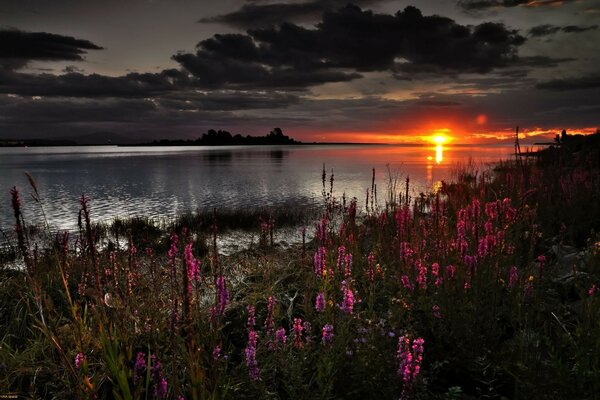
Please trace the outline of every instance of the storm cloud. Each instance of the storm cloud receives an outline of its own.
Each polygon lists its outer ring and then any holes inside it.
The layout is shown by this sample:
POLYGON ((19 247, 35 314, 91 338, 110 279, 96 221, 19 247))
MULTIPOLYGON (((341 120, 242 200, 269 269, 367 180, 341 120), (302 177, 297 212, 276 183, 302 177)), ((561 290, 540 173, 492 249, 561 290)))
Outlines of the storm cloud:
POLYGON ((596 30, 598 27, 598 25, 585 26, 569 25, 563 27, 547 24, 542 24, 529 29, 528 34, 533 37, 538 37, 551 35, 556 33, 560 31, 567 33, 581 33, 592 30, 596 30))
POLYGON ((0 65, 6 69, 11 69, 20 68, 32 60, 53 61, 61 60, 68 61, 82 61, 84 56, 88 50, 101 50, 101 47, 87 40, 44 32, 27 32, 15 29, 2 29, 0 32, 0 65))
POLYGON ((483 10, 491 8, 505 8, 521 6, 530 7, 557 6, 577 1, 578 0, 458 0, 458 5, 464 9, 469 11, 478 10, 483 10))
POLYGON ((407 66, 431 67, 441 71, 487 73, 496 68, 506 67, 518 61, 517 49, 525 42, 525 38, 501 23, 486 22, 473 27, 459 24, 449 18, 434 15, 425 17, 417 7, 408 7, 394 15, 365 11, 353 4, 336 11, 326 11, 314 30, 290 23, 283 23, 277 27, 248 30, 247 34, 232 34, 216 35, 197 44, 197 53, 180 53, 172 57, 206 86, 219 87, 227 85, 236 87, 307 87, 327 82, 342 82, 359 78, 363 72, 380 71, 398 72, 398 63, 407 66))

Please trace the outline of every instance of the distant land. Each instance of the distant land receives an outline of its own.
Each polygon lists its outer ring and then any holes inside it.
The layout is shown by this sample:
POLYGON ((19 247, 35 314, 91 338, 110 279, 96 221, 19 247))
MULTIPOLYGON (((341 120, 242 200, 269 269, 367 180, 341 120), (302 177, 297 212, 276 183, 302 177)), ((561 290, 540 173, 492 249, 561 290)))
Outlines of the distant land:
POLYGON ((232 135, 230 132, 223 130, 216 131, 211 129, 199 138, 194 140, 169 140, 167 139, 157 140, 147 143, 140 143, 139 146, 217 146, 240 145, 294 145, 302 143, 291 138, 283 134, 283 131, 279 128, 274 128, 268 135, 262 136, 243 136, 239 134, 232 135))
POLYGON ((270 133, 264 136, 243 136, 239 134, 232 135, 231 133, 225 130, 217 130, 211 129, 200 137, 196 139, 166 139, 154 140, 150 142, 142 142, 139 140, 134 140, 115 134, 104 132, 100 132, 79 137, 69 137, 49 139, 0 139, 0 147, 30 147, 53 146, 101 145, 144 146, 216 146, 239 145, 289 145, 304 144, 285 135, 280 128, 274 128, 270 133))

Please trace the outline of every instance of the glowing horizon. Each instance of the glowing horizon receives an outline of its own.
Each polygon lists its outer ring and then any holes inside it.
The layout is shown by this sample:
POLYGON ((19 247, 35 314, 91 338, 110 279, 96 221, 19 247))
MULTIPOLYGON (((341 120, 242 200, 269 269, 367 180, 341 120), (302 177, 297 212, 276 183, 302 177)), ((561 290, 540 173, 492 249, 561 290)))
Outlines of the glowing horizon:
MULTIPOLYGON (((422 145, 439 144, 448 145, 479 144, 502 143, 512 143, 515 138, 515 128, 509 128, 498 131, 475 131, 469 134, 463 130, 457 130, 449 128, 427 128, 420 130, 415 129, 405 133, 393 132, 362 131, 349 132, 345 131, 339 132, 316 133, 312 132, 303 132, 298 135, 299 140, 309 142, 369 143, 376 144, 399 144, 422 145)), ((533 127, 519 129, 519 139, 525 144, 532 144, 536 142, 552 142, 557 134, 561 133, 564 128, 550 128, 533 127)), ((594 127, 566 129, 569 135, 589 135, 595 133, 598 128, 594 127)), ((291 136, 295 138, 293 132, 291 136)))

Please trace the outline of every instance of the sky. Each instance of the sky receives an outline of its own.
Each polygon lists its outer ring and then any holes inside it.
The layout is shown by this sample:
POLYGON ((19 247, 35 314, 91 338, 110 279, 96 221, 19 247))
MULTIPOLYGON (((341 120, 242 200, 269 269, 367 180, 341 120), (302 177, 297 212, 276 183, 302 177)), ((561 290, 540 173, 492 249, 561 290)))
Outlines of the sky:
POLYGON ((131 140, 194 139, 213 128, 246 135, 264 135, 277 126, 287 135, 301 141, 402 143, 427 141, 430 136, 443 134, 462 144, 514 139, 515 128, 519 125, 524 142, 550 139, 563 128, 572 133, 591 133, 600 127, 600 0, 297 0, 222 0, 218 1, 178 0, 0 0, 0 139, 103 137, 111 133, 131 140))

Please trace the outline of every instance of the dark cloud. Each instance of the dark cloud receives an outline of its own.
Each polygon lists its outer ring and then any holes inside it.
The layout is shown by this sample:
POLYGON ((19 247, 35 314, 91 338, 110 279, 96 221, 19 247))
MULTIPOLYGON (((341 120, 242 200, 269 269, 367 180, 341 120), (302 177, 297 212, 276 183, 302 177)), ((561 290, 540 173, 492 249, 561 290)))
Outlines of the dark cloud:
POLYGON ((46 74, 29 74, 10 71, 4 71, 0 70, 0 93, 36 96, 92 97, 141 97, 163 93, 177 89, 183 85, 182 81, 185 80, 185 75, 177 70, 166 70, 159 73, 131 73, 118 77, 113 77, 96 74, 85 75, 78 72, 70 72, 60 75, 46 74))
POLYGON ((27 32, 14 29, 2 29, 0 32, 0 64, 6 69, 14 69, 22 67, 30 61, 36 60, 49 61, 63 60, 68 61, 81 61, 87 50, 99 50, 103 48, 87 40, 77 39, 72 37, 43 32, 27 32))
POLYGON ((598 88, 600 87, 600 75, 596 74, 586 76, 551 80, 539 83, 538 83, 535 88, 555 91, 567 91, 587 89, 598 88))
POLYGON ((578 33, 585 32, 591 30, 596 30, 598 27, 598 25, 584 26, 569 25, 562 28, 563 33, 564 32, 571 33, 578 33))
POLYGON ((554 34, 560 31, 567 33, 581 33, 592 30, 596 30, 598 27, 598 25, 584 26, 570 25, 562 27, 557 26, 548 24, 542 24, 544 25, 539 25, 532 28, 528 31, 528 34, 533 37, 538 37, 550 35, 554 34))
POLYGON ((292 104, 296 104, 300 102, 300 97, 286 92, 260 91, 227 91, 206 91, 202 92, 196 91, 188 91, 175 93, 160 97, 157 101, 160 106, 173 110, 186 111, 197 111, 201 110, 210 111, 216 111, 223 110, 227 111, 255 109, 270 109, 287 107, 292 104))
POLYGON ((429 107, 454 107, 459 106, 462 104, 459 102, 453 101, 431 100, 424 100, 416 102, 416 105, 424 106, 429 107))
POLYGON ((351 4, 337 11, 326 11, 314 30, 290 23, 284 23, 276 27, 249 30, 247 34, 217 35, 198 44, 196 53, 180 53, 173 57, 205 87, 219 88, 224 86, 245 87, 306 87, 328 82, 348 81, 360 77, 360 73, 388 70, 397 74, 401 69, 397 60, 401 59, 404 68, 432 69, 442 73, 453 72, 472 72, 485 73, 494 69, 508 66, 518 61, 517 49, 526 39, 501 23, 486 22, 473 27, 458 24, 452 19, 439 16, 423 16, 418 8, 410 7, 393 15, 372 13, 351 4))
MULTIPOLYGON (((324 11, 337 9, 348 4, 348 0, 314 0, 312 1, 293 3, 281 3, 259 4, 255 2, 243 5, 239 10, 229 13, 213 17, 203 18, 199 22, 209 23, 214 22, 223 23, 239 27, 247 28, 259 26, 272 25, 277 25, 283 22, 301 21, 307 19, 320 17, 324 11)), ((382 0, 356 0, 352 3, 359 5, 368 5, 382 0)))
POLYGON ((566 57, 556 58, 545 56, 529 56, 525 57, 521 57, 516 63, 515 61, 515 66, 521 67, 538 68, 552 68, 557 66, 562 63, 576 61, 576 59, 571 57, 566 57))
POLYGON ((150 101, 134 99, 102 99, 98 100, 50 99, 17 98, 13 102, 0 106, 3 117, 3 124, 20 123, 26 121, 26 125, 38 125, 59 123, 64 124, 68 123, 99 122, 107 121, 116 122, 132 122, 141 120, 157 110, 156 105, 150 101))
POLYGON ((578 0, 458 0, 458 5, 464 9, 470 11, 484 10, 491 8, 502 8, 522 6, 529 7, 556 6, 577 1, 578 0))
POLYGON ((561 30, 560 26, 556 26, 548 24, 542 24, 544 25, 539 25, 531 28, 528 32, 529 36, 537 37, 549 35, 553 34, 561 30))

